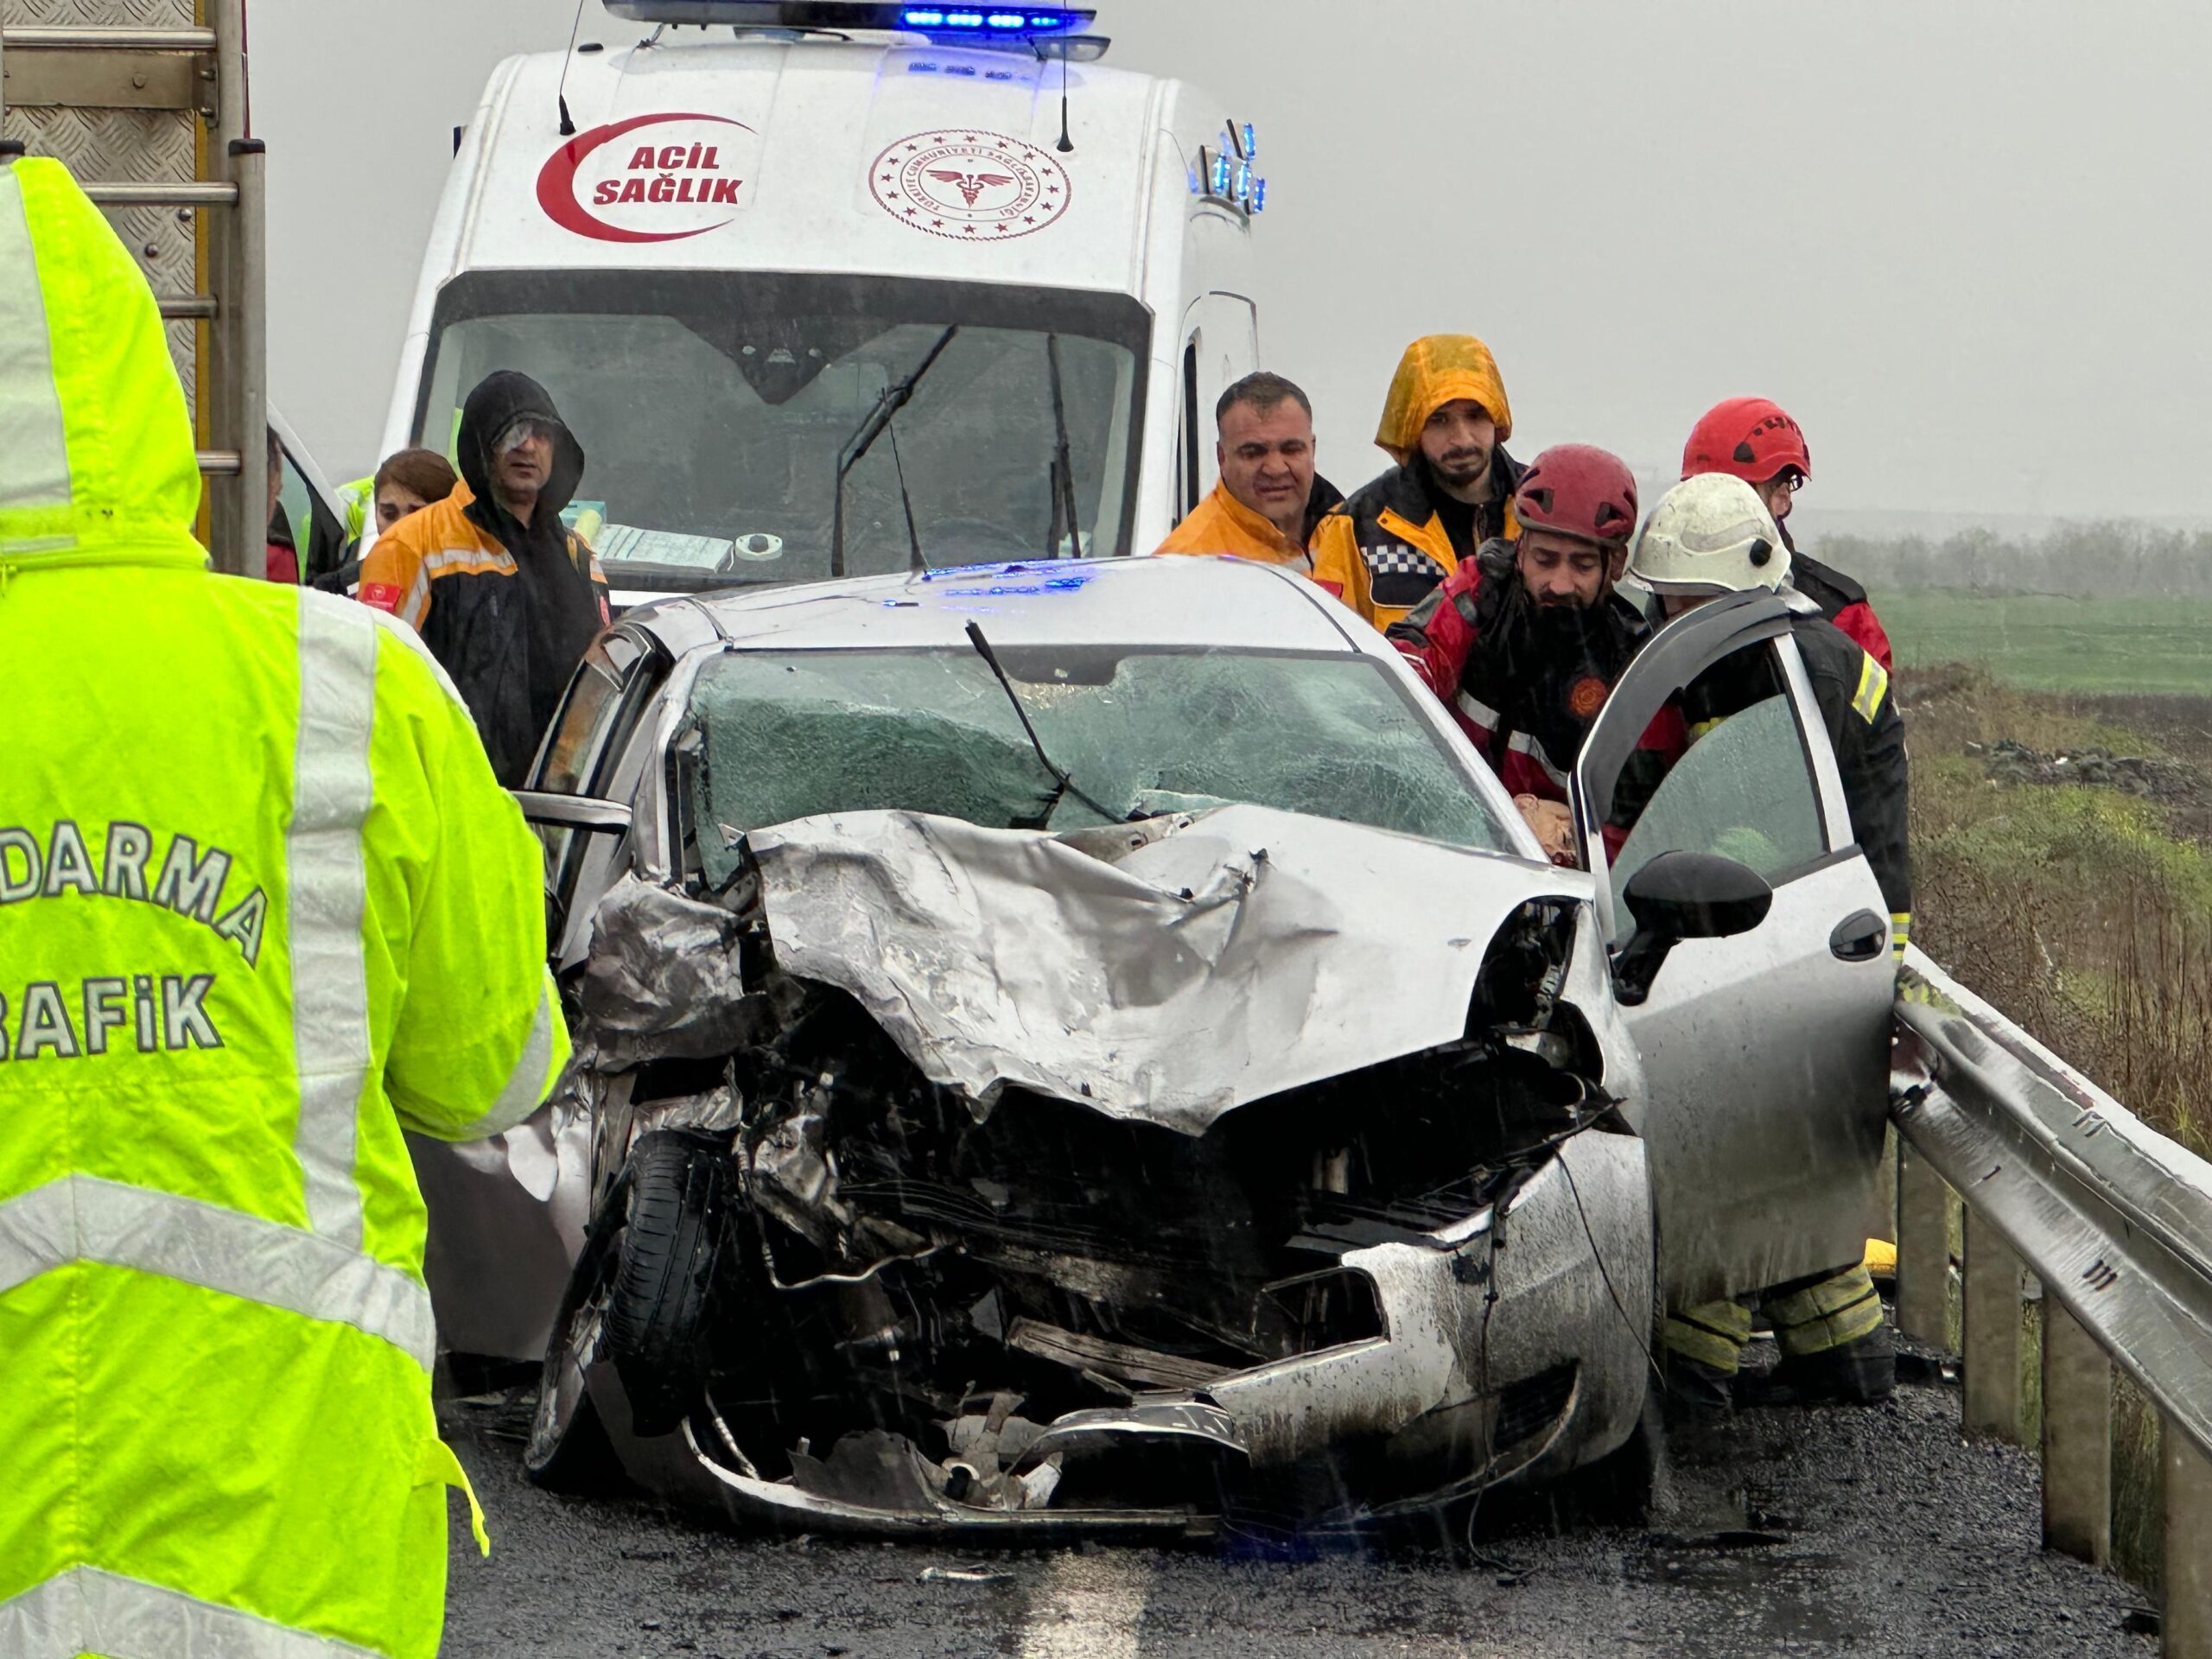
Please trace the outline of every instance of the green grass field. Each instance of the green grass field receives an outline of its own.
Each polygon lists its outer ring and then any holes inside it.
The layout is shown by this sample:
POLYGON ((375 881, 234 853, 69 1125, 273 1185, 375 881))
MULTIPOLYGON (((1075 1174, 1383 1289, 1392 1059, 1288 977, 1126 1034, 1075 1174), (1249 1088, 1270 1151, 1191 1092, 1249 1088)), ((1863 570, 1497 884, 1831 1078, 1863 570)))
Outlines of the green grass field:
POLYGON ((2109 694, 2212 696, 2212 600, 2092 600, 2049 596, 1989 597, 1954 591, 1877 592, 1872 597, 1904 666, 1955 662, 1985 664, 1999 678, 2025 688, 2109 694))

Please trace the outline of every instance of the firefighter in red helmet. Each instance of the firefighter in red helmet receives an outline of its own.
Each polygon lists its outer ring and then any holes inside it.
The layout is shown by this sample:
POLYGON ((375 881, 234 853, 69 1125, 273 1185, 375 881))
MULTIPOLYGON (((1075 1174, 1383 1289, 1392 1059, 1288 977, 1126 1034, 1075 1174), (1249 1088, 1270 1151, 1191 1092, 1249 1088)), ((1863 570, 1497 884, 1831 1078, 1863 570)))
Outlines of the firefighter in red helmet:
POLYGON ((1735 397, 1717 404, 1697 422, 1686 444, 1681 461, 1681 479, 1720 472, 1740 479, 1752 486, 1773 518, 1791 555, 1791 586, 1820 607, 1822 615, 1874 658, 1886 672, 1893 668, 1891 642, 1872 607, 1864 588, 1849 576, 1815 561, 1798 550, 1787 526, 1796 493, 1812 476, 1808 448, 1801 426, 1777 404, 1760 397, 1735 397))
POLYGON ((1388 633, 1504 782, 1548 854, 1559 863, 1576 862, 1567 788, 1568 776, 1593 719, 1649 630, 1637 609, 1615 591, 1639 511, 1633 474, 1619 458, 1592 446, 1567 443, 1543 451, 1519 480, 1511 501, 1516 534, 1489 539, 1388 633))

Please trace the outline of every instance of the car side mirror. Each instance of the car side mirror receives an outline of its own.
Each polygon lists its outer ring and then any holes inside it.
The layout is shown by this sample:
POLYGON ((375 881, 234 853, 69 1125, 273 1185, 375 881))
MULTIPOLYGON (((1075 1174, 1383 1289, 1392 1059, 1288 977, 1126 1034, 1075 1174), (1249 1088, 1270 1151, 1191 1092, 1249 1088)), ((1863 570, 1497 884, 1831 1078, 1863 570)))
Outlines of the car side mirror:
POLYGON ((1643 1002, 1669 952, 1683 939, 1727 937, 1753 930, 1764 919, 1773 902, 1771 887, 1756 871, 1736 861, 1708 854, 1672 850, 1652 858, 1629 880, 1623 898, 1637 927, 1623 950, 1614 969, 1618 1001, 1630 1007, 1643 1002))

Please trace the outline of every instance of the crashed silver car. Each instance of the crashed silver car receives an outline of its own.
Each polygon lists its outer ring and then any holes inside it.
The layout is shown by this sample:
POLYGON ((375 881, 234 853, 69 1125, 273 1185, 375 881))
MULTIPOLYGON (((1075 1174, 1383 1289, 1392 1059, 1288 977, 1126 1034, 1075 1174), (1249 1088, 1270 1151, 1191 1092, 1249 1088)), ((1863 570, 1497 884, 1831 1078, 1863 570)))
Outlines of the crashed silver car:
POLYGON ((1589 874, 1549 865, 1497 779, 1386 643, 1308 582, 1249 562, 1140 559, 964 569, 666 602, 629 614, 593 649, 522 799, 546 836, 556 960, 577 1059, 550 1109, 498 1142, 418 1150, 434 1217, 429 1271, 449 1347, 543 1361, 527 1466, 543 1482, 583 1486, 607 1466, 747 1522, 886 1531, 1341 1529, 1438 1509, 1503 1480, 1558 1477, 1624 1448, 1646 1399, 1661 1300, 1756 1288, 1853 1256, 1866 1234, 1883 1116, 1891 976, 1882 903, 1851 836, 1832 757, 1778 600, 1762 594, 1713 603, 1669 626, 1616 688, 1573 781, 1589 874), (1627 827, 1613 788, 1646 726, 1675 690, 1735 652, 1761 653, 1777 690, 1701 735, 1627 827))

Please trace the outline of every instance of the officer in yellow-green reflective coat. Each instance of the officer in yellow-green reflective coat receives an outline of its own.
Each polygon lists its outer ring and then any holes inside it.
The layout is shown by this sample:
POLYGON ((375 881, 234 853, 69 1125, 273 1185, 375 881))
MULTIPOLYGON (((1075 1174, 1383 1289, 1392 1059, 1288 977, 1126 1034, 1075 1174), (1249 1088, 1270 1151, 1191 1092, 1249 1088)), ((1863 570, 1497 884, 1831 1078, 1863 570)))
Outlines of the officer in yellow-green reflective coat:
POLYGON ((58 162, 22 159, 0 168, 0 1653, 18 1659, 429 1657, 442 1625, 448 1487, 467 1484, 435 1430, 429 1382, 436 1337, 421 1272, 426 1219, 400 1129, 467 1139, 517 1123, 549 1094, 569 1052, 544 963, 539 854, 513 803, 497 788, 467 711, 410 635, 365 607, 321 594, 209 575, 189 531, 200 493, 192 432, 153 296, 125 249, 58 162))

